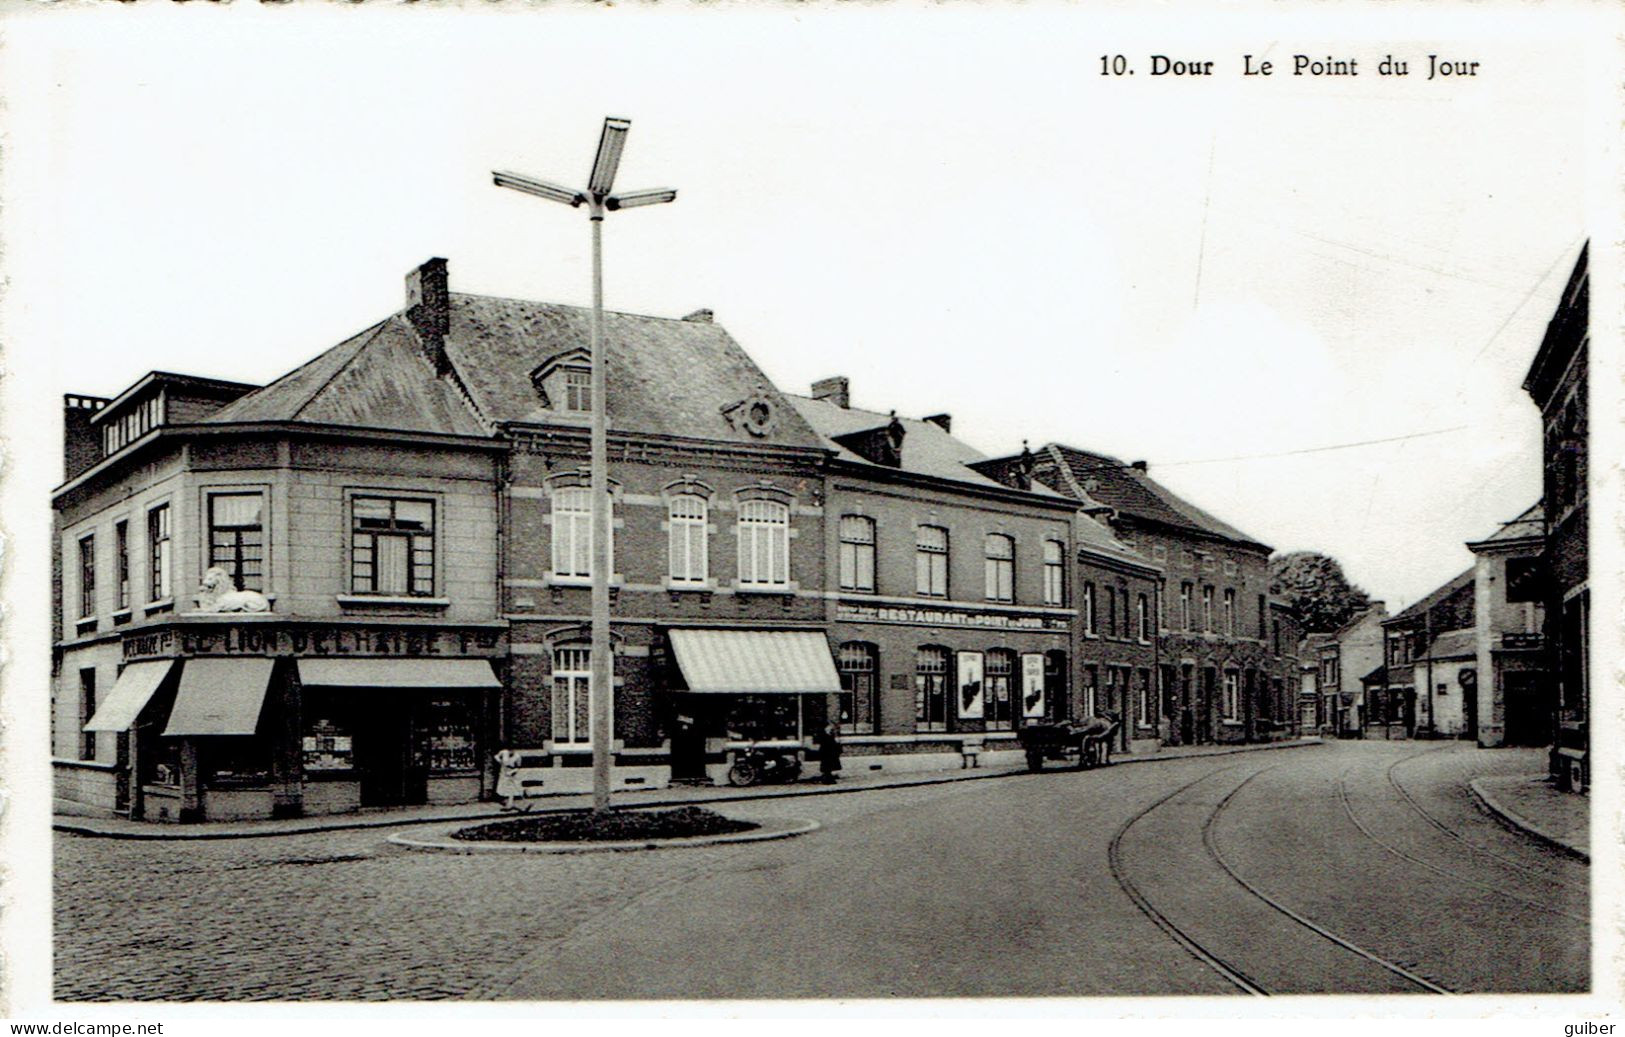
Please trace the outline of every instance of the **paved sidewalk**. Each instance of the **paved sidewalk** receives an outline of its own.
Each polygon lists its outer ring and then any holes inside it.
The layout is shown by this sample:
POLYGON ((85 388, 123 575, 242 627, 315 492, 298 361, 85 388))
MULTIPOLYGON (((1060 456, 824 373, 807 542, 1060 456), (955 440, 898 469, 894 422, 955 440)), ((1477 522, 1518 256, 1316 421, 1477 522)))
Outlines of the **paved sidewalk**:
POLYGON ((1589 861, 1589 796, 1564 792, 1556 788, 1545 775, 1538 776, 1484 777, 1469 782, 1473 795, 1488 810, 1510 826, 1573 856, 1589 861))
MULTIPOLYGON (((514 816, 492 801, 448 806, 393 807, 344 814, 274 820, 188 824, 131 821, 127 819, 60 815, 53 819, 54 830, 97 837, 146 840, 193 840, 282 836, 333 830, 429 824, 514 816)), ((957 781, 991 779, 1026 773, 1025 763, 995 767, 896 774, 877 773, 842 779, 837 785, 826 785, 814 778, 784 785, 767 785, 750 788, 676 786, 664 789, 616 792, 617 803, 630 807, 669 806, 856 792, 870 789, 932 785, 957 781)), ((1112 754, 1112 766, 1322 745, 1319 737, 1295 740, 1251 745, 1166 747, 1152 753, 1112 754)), ((588 793, 541 797, 533 801, 532 813, 578 809, 592 805, 588 793)))

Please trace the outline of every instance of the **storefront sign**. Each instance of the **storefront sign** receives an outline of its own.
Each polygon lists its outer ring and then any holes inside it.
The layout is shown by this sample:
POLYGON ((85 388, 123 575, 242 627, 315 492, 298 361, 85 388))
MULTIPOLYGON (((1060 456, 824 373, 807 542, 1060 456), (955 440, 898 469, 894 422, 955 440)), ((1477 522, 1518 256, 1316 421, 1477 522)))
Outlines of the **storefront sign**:
POLYGON ((1046 707, 1044 687, 1044 657, 1040 654, 1022 654, 1023 717, 1027 719, 1043 719, 1046 713, 1046 707))
POLYGON ((844 602, 837 604, 836 617, 838 621, 878 622, 913 625, 1066 632, 1070 620, 1063 616, 984 613, 924 607, 850 604, 844 602))
POLYGON ((957 657, 958 690, 957 702, 959 719, 981 719, 984 714, 983 654, 979 652, 958 652, 957 657))
POLYGON ((122 646, 125 661, 151 657, 245 655, 263 656, 454 657, 493 655, 498 648, 500 631, 479 629, 453 630, 415 627, 331 626, 298 627, 246 624, 175 627, 125 637, 122 646))

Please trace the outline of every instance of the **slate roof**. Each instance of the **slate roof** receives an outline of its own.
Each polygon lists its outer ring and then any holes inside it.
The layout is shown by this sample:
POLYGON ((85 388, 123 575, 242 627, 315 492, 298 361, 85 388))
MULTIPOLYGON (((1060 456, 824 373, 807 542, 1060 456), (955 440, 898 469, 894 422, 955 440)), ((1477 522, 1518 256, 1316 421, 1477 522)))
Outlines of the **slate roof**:
MULTIPOLYGON (((408 318, 399 313, 330 349, 266 387, 237 400, 208 418, 212 422, 296 421, 489 437, 498 422, 586 427, 584 416, 565 416, 544 407, 529 375, 545 361, 589 344, 591 309, 451 292, 446 352, 470 399, 465 399, 451 379, 437 377, 408 318)), ((819 448, 827 446, 724 329, 714 323, 605 312, 610 428, 699 440, 819 448), (775 403, 775 428, 760 438, 731 422, 724 411, 756 395, 775 403)))
POLYGON ((1378 666, 1360 678, 1362 684, 1379 683, 1386 683, 1386 664, 1379 664, 1378 666))
POLYGON ((1494 533, 1480 541, 1470 542, 1469 547, 1526 538, 1539 538, 1544 536, 1544 514, 1542 501, 1536 503, 1512 520, 1502 524, 1501 528, 1494 533))
POLYGON ((1114 536, 1109 529, 1100 522, 1088 516, 1081 516, 1075 524, 1075 541, 1078 547, 1133 563, 1137 565, 1161 571, 1163 567, 1138 552, 1114 536))
POLYGON ((475 436, 489 434, 448 381, 437 378, 408 320, 397 314, 333 347, 279 379, 226 405, 206 418, 206 423, 307 422, 356 427, 475 436))
MULTIPOLYGON (((922 419, 898 418, 905 431, 902 443, 900 470, 871 462, 836 442, 835 438, 886 425, 892 420, 892 415, 858 408, 844 408, 830 401, 791 394, 786 395, 810 426, 824 437, 824 446, 835 451, 838 459, 884 471, 897 470, 985 487, 1010 488, 968 467, 969 463, 982 460, 984 456, 934 423, 922 419)), ((1061 499, 1062 495, 1036 483, 1031 493, 1061 499)))
POLYGON ((1132 468, 1116 458, 1060 444, 1050 444, 1042 448, 1082 491, 1081 495, 1075 491, 1070 495, 1085 497, 1129 516, 1269 550, 1267 546, 1178 496, 1143 472, 1132 468))
POLYGON ((1435 636, 1428 659, 1452 659, 1472 656, 1476 654, 1476 636, 1474 630, 1459 630, 1445 632, 1435 636))
POLYGON ((1430 594, 1383 622, 1385 626, 1409 619, 1421 619, 1426 612, 1444 601, 1458 591, 1474 582, 1476 566, 1468 569, 1430 594))
MULTIPOLYGON (((604 331, 608 362, 609 429, 661 434, 690 439, 815 448, 827 446, 728 333, 710 321, 671 319, 606 311, 604 331), (775 404, 776 426, 762 438, 734 425, 723 411, 759 394, 775 404)), ((529 376, 543 362, 566 351, 589 345, 591 309, 451 292, 447 353, 485 418, 490 421, 582 426, 581 418, 565 418, 543 407, 529 376)))

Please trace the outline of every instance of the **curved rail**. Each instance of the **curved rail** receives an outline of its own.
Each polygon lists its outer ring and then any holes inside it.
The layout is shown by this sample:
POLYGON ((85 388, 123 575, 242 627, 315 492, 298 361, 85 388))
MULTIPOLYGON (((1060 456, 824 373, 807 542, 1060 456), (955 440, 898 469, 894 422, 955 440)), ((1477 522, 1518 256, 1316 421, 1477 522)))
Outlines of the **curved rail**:
POLYGON ((1203 826, 1202 835, 1204 844, 1211 858, 1235 881, 1255 897, 1286 917, 1331 942, 1430 992, 1448 995, 1453 992, 1393 962, 1379 956, 1339 936, 1287 907, 1242 877, 1225 859, 1219 851, 1212 831, 1221 813, 1241 790, 1262 774, 1281 765, 1274 765, 1255 772, 1229 792, 1218 804, 1203 826))
POLYGON ((1338 779, 1337 792, 1339 800, 1345 813, 1358 830, 1369 840, 1390 853, 1462 885, 1478 889, 1576 921, 1589 922, 1588 918, 1506 890, 1499 886, 1466 878, 1399 848, 1377 836, 1355 814, 1348 796, 1345 771, 1338 779))

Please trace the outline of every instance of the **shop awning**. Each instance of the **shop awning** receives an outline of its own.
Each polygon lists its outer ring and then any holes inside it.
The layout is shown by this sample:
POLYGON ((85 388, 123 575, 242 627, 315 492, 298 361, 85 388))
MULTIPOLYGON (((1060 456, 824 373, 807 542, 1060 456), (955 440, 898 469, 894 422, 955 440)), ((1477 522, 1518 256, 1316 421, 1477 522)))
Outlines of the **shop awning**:
POLYGON ((251 735, 255 733, 274 663, 272 658, 204 658, 188 658, 183 665, 179 688, 164 736, 251 735))
POLYGON ((840 684, 825 635, 815 631, 709 630, 677 629, 667 632, 688 691, 700 693, 788 694, 840 692, 840 684))
POLYGON ((92 718, 82 727, 85 732, 108 731, 127 731, 175 664, 173 659, 129 663, 123 670, 105 701, 100 704, 92 718))
POLYGON ((501 687, 488 661, 483 659, 363 658, 333 659, 307 659, 299 659, 298 668, 301 683, 306 686, 423 689, 493 689, 501 687))

